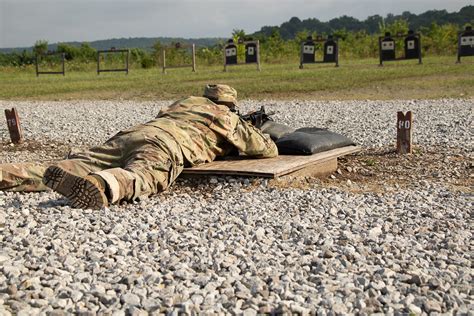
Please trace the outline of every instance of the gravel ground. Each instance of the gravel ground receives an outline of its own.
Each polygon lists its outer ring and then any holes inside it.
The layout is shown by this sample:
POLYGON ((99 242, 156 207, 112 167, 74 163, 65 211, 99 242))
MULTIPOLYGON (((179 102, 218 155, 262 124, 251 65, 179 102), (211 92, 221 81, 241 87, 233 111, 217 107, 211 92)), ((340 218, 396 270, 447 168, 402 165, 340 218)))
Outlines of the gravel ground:
MULTIPOLYGON (((263 105, 276 112, 275 120, 297 127, 310 126, 326 127, 348 136, 365 148, 362 153, 341 159, 338 171, 323 179, 308 178, 272 180, 233 177, 181 178, 168 192, 130 204, 125 204, 98 211, 71 209, 65 200, 51 192, 24 194, 0 192, 0 314, 76 313, 145 315, 152 312, 223 313, 254 315, 258 313, 345 314, 363 313, 406 314, 474 314, 473 269, 473 122, 474 100, 426 100, 416 101, 272 102, 245 101, 242 105, 244 111, 263 105), (414 135, 416 146, 413 156, 397 156, 394 151, 396 112, 400 110, 414 111, 414 135)), ((10 147, 5 124, 0 124, 0 163, 24 161, 47 161, 62 158, 72 145, 82 147, 101 143, 120 129, 151 119, 166 102, 97 101, 15 102, 0 101, 0 109, 15 107, 19 110, 27 142, 19 147, 10 147)))

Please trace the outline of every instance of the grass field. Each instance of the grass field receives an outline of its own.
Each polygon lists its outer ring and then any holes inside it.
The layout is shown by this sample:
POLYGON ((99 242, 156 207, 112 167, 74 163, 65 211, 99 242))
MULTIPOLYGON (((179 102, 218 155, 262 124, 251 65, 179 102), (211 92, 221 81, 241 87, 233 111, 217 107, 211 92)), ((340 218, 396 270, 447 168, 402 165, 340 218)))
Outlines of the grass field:
POLYGON ((225 83, 233 86, 239 91, 239 98, 266 99, 310 99, 323 100, 346 99, 426 99, 450 97, 457 98, 472 98, 474 83, 474 58, 467 58, 460 64, 455 64, 455 56, 425 58, 422 65, 418 65, 417 61, 387 62, 384 67, 379 67, 376 59, 341 61, 339 68, 335 68, 333 64, 305 65, 305 69, 300 70, 297 63, 279 65, 263 64, 261 72, 256 71, 255 65, 248 65, 229 68, 228 72, 223 72, 223 66, 208 67, 197 65, 197 73, 192 73, 190 68, 170 69, 167 74, 162 74, 160 69, 131 69, 129 76, 122 73, 103 73, 99 75, 92 69, 88 71, 68 71, 66 64, 66 76, 58 75, 43 75, 37 78, 33 68, 25 70, 18 70, 10 68, 0 68, 0 100, 57 100, 80 99, 132 99, 136 100, 173 99, 189 95, 201 95, 204 84, 211 83, 225 83))

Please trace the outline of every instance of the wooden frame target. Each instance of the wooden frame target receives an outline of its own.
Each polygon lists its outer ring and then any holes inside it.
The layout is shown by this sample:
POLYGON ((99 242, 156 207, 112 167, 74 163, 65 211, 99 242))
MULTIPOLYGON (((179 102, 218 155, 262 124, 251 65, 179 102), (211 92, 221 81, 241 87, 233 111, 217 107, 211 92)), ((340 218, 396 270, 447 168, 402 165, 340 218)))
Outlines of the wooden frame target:
POLYGON ((166 46, 162 48, 162 73, 166 75, 166 69, 177 68, 186 68, 190 67, 192 68, 192 72, 196 72, 196 59, 195 44, 185 44, 177 43, 174 45, 170 46, 166 46), (191 64, 173 65, 167 66, 166 59, 166 50, 175 49, 177 50, 182 49, 188 49, 190 48, 191 50, 192 60, 191 64))
POLYGON ((47 52, 49 53, 41 54, 37 54, 35 57, 35 65, 36 75, 37 77, 42 74, 61 74, 65 77, 65 53, 55 52, 47 52), (40 68, 40 59, 46 57, 50 57, 52 56, 59 56, 61 61, 61 70, 59 71, 41 71, 40 68))
POLYGON ((130 51, 127 49, 118 49, 112 48, 108 50, 98 50, 97 53, 97 75, 98 75, 102 72, 125 72, 128 76, 129 70, 129 59, 130 51), (123 68, 101 69, 100 64, 100 59, 101 55, 112 54, 125 54, 125 67, 123 68))

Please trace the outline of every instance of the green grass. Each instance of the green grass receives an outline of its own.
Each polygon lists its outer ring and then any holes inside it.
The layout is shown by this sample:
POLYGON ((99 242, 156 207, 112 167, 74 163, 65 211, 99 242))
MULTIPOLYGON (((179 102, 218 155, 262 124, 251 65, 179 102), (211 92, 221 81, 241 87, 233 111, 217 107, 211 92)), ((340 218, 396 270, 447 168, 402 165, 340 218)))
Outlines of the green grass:
POLYGON ((239 98, 268 99, 291 99, 295 98, 324 100, 343 99, 411 99, 452 97, 457 98, 471 98, 474 84, 474 63, 472 58, 465 58, 462 64, 455 64, 455 57, 431 57, 423 59, 423 65, 418 65, 416 60, 397 62, 387 62, 384 67, 379 67, 377 59, 353 60, 341 60, 339 69, 330 64, 305 65, 304 69, 300 70, 297 63, 285 64, 263 64, 261 72, 256 71, 256 65, 233 66, 228 68, 228 72, 223 72, 223 66, 197 66, 197 73, 192 73, 190 68, 170 69, 167 74, 162 74, 160 69, 131 69, 129 75, 122 73, 104 73, 97 75, 94 70, 86 71, 68 71, 66 65, 66 76, 56 75, 43 75, 37 78, 33 68, 18 70, 10 68, 0 68, 0 100, 50 100, 85 99, 135 99, 139 100, 174 99, 190 95, 200 95, 206 83, 225 83, 233 86, 239 91, 239 98))

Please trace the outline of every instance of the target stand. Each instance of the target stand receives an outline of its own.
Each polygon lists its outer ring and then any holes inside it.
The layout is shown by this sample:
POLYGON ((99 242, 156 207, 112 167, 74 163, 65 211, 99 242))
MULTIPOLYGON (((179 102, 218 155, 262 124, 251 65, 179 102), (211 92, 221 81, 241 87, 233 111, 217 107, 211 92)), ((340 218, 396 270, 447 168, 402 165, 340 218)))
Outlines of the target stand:
POLYGON ((467 26, 464 31, 458 33, 458 48, 457 63, 461 63, 461 57, 463 57, 474 56, 474 31, 473 31, 471 26, 467 26))
POLYGON ((384 36, 380 36, 378 40, 379 42, 379 66, 383 66, 383 63, 389 61, 397 61, 414 59, 418 59, 418 64, 422 64, 421 43, 421 34, 415 32, 411 30, 406 34, 399 34, 392 36, 390 32, 386 32, 384 36), (405 40, 404 41, 404 55, 401 57, 396 57, 396 41, 401 39, 405 40))
POLYGON ((163 47, 162 50, 162 73, 166 75, 166 69, 177 68, 186 68, 190 67, 192 68, 192 72, 196 72, 196 61, 195 48, 195 44, 182 44, 178 42, 173 46, 163 47), (191 64, 174 65, 168 66, 167 67, 166 58, 166 51, 173 49, 177 52, 186 50, 187 49, 191 49, 192 60, 191 64))
POLYGON ((259 40, 239 41, 238 43, 234 43, 233 39, 230 39, 224 47, 223 49, 224 61, 224 72, 226 72, 228 66, 233 66, 253 64, 257 64, 257 70, 261 72, 260 63, 260 49, 259 40), (245 45, 245 63, 238 63, 238 45, 245 45))
POLYGON ((331 35, 326 38, 319 36, 315 39, 312 38, 312 36, 308 36, 306 40, 301 42, 300 59, 300 64, 299 68, 303 70, 304 64, 314 64, 331 63, 335 63, 335 67, 339 67, 338 56, 339 58, 338 39, 331 35), (318 46, 323 47, 323 59, 319 61, 316 60, 316 52, 318 46))
POLYGON ((128 76, 129 70, 129 59, 130 51, 127 49, 118 49, 112 48, 108 50, 98 50, 97 55, 97 75, 98 75, 102 72, 125 72, 128 76), (102 54, 105 59, 107 55, 108 54, 125 54, 125 67, 123 68, 117 68, 105 69, 101 68, 100 62, 102 54))
POLYGON ((36 55, 35 58, 35 62, 36 76, 47 74, 61 74, 65 77, 65 53, 53 52, 48 52, 48 53, 36 55), (50 58, 54 56, 59 56, 60 58, 61 67, 61 71, 41 71, 40 68, 40 64, 43 58, 50 58))

